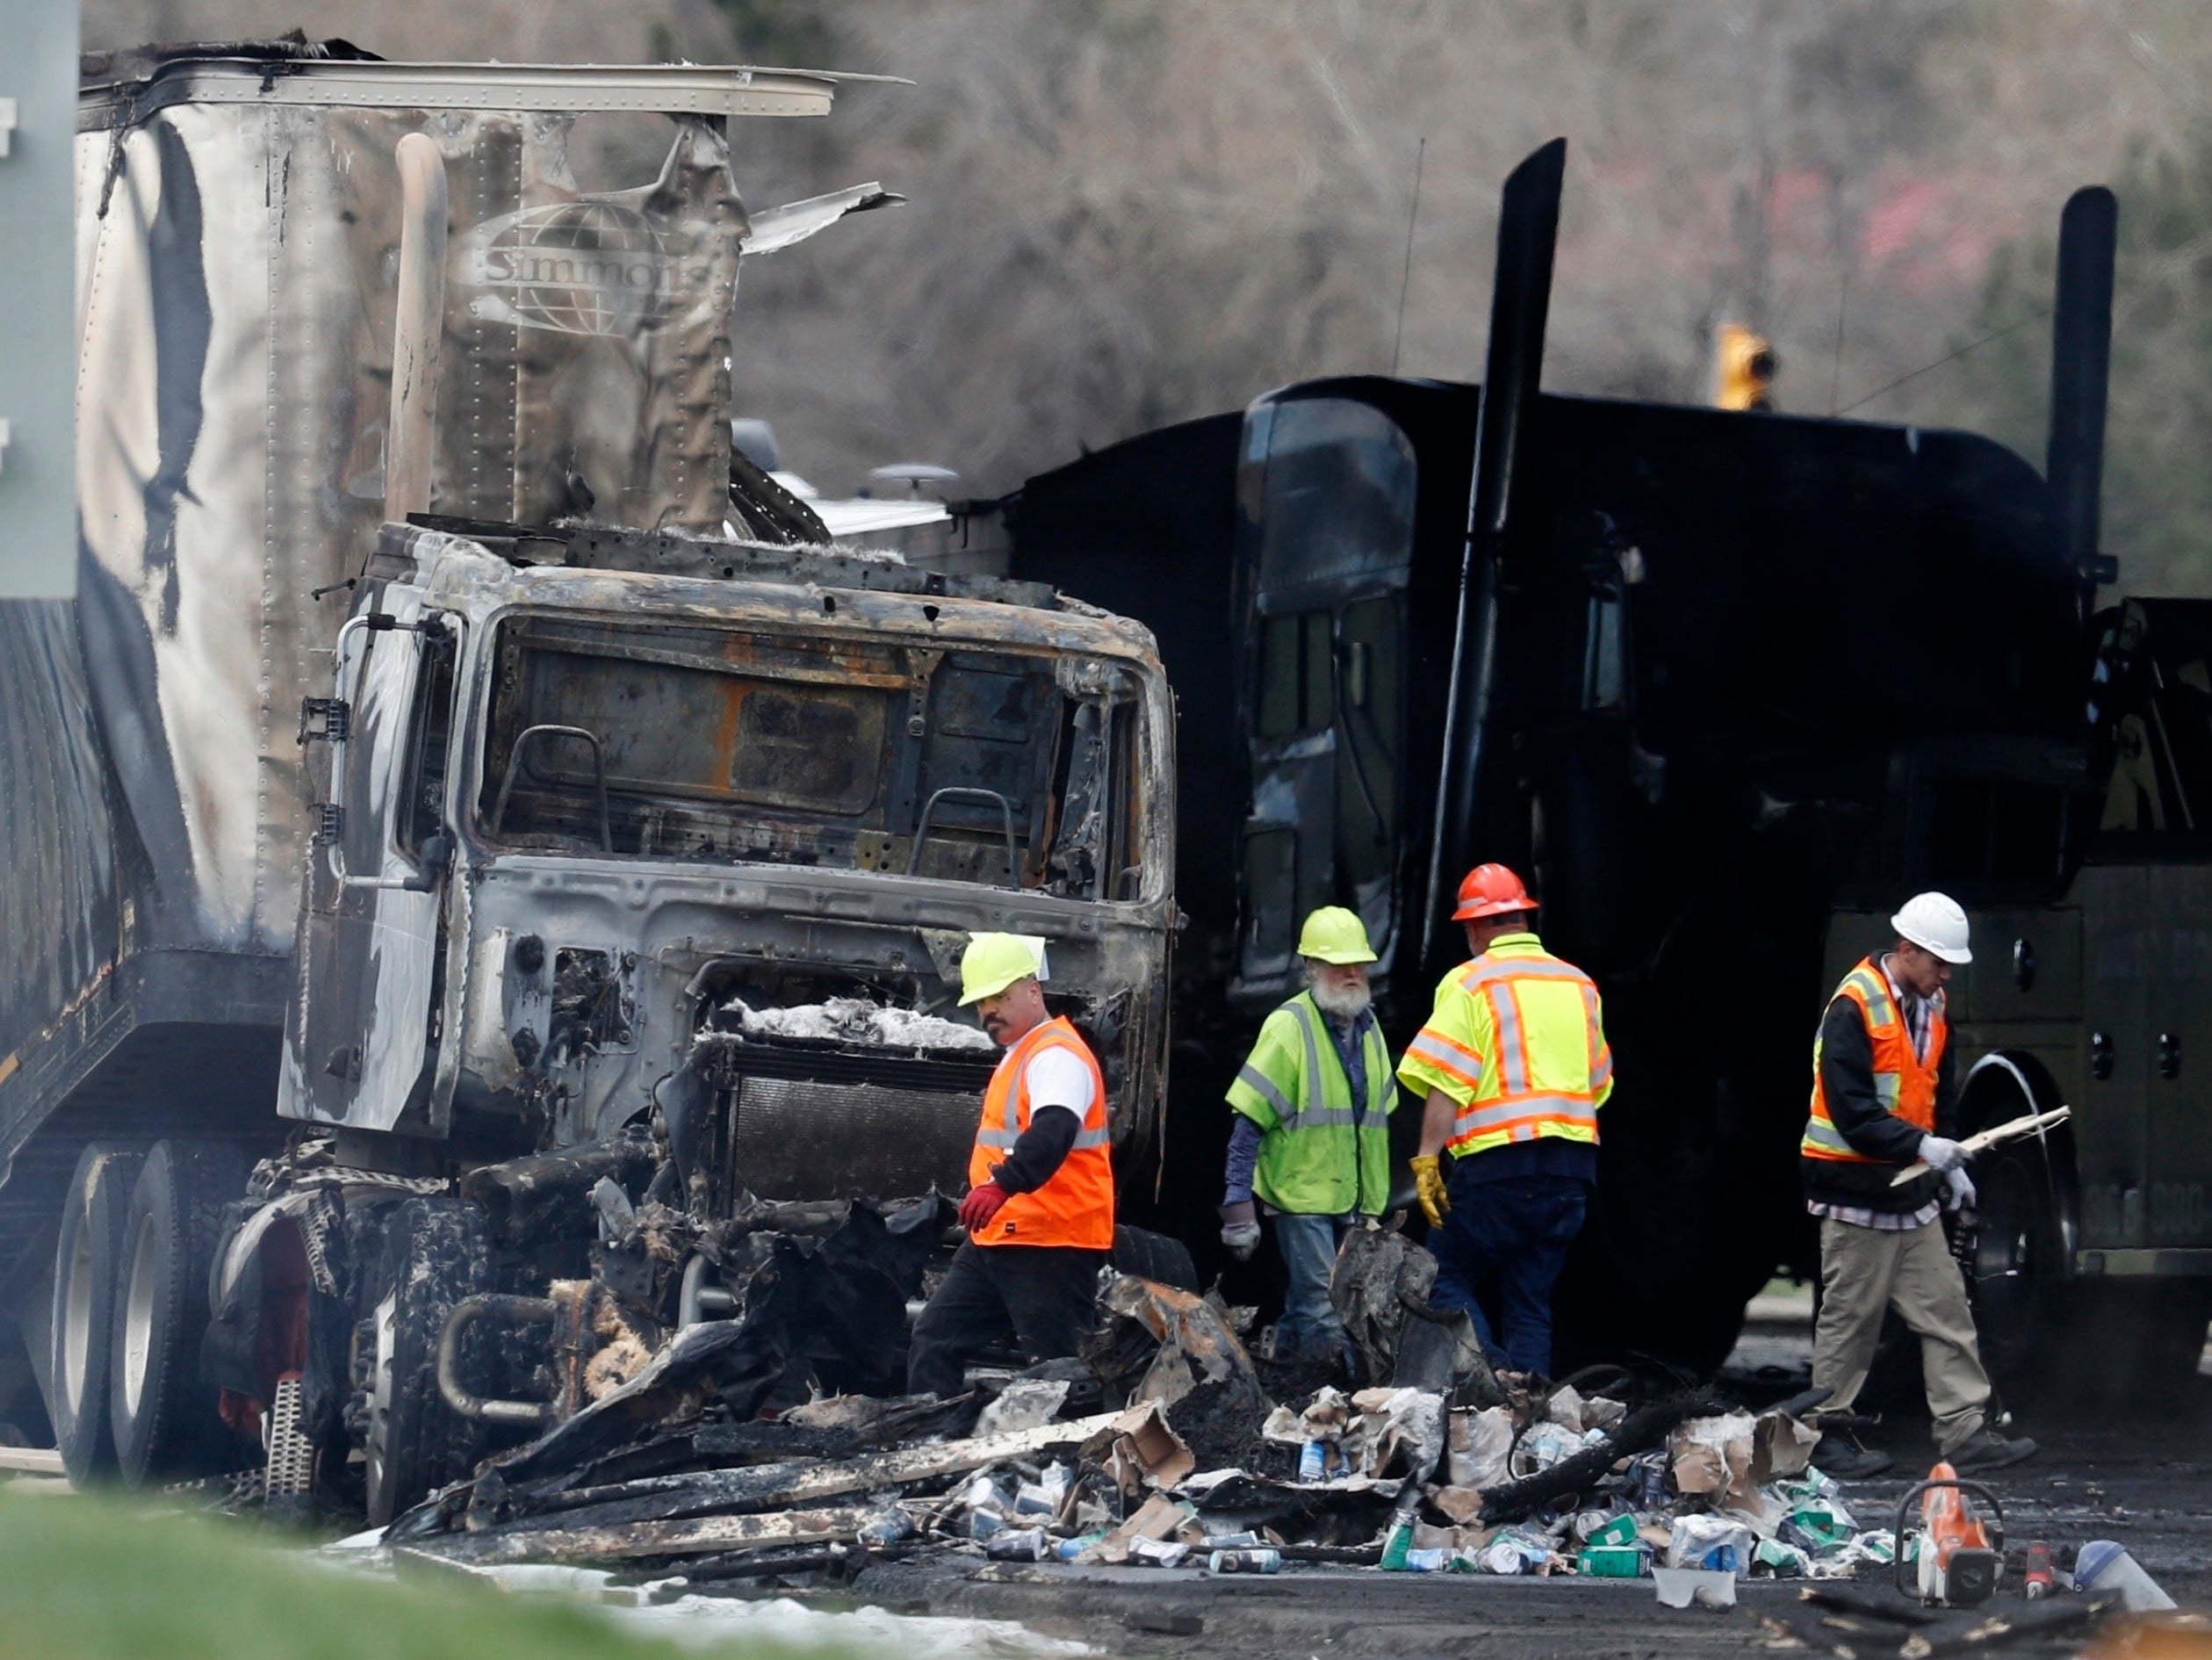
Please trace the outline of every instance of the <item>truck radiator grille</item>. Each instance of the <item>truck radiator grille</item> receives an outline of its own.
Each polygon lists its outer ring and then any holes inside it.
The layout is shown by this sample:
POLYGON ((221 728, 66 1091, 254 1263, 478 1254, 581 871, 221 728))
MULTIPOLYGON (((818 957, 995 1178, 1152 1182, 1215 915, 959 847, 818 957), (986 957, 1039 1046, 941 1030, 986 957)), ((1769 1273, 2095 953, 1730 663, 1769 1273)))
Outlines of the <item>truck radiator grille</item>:
POLYGON ((967 1162, 980 1111, 980 1092, 961 1093, 753 1076, 742 1079, 733 1098, 730 1171, 733 1185, 764 1199, 878 1198, 919 1194, 933 1187, 952 1195, 965 1191, 967 1162))

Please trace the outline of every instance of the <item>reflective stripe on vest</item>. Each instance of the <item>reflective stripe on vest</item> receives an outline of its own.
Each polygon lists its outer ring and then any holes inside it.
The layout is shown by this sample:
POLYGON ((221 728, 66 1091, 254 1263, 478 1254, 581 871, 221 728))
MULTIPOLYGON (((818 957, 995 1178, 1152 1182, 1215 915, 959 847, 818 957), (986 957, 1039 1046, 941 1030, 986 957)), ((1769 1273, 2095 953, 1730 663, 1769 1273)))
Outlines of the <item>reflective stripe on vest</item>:
POLYGON ((1447 1148, 1456 1157, 1470 1156, 1510 1142, 1550 1137, 1596 1144, 1599 1095, 1611 1079, 1611 1055, 1603 1036, 1596 986, 1582 971, 1554 957, 1501 953, 1483 955, 1457 972, 1456 984, 1464 995, 1482 1000, 1491 1014, 1496 1054, 1492 1065, 1440 1033, 1425 1028, 1409 1048, 1433 1065, 1470 1083, 1475 1098, 1458 1107, 1447 1148), (1580 991, 1573 1034, 1553 1029, 1559 1012, 1546 1012, 1540 1028, 1524 1007, 1517 988, 1524 985, 1567 982, 1580 991), (1559 1087, 1579 1070, 1581 1087, 1559 1087), (1546 1065, 1531 1062, 1540 1053, 1546 1065))
POLYGON ((1027 1073, 1029 1062, 1048 1048, 1063 1048, 1079 1057, 1092 1077, 1092 1100, 1071 1149, 1052 1176, 1039 1189, 1012 1196, 982 1232, 969 1236, 979 1245, 1012 1245, 1073 1246, 1109 1251, 1113 1245, 1114 1204, 1106 1089, 1096 1057, 1065 1016, 1042 1021, 1007 1050, 988 1084, 968 1171, 971 1188, 991 1180, 991 1168, 1010 1152, 1031 1120, 1034 1104, 1027 1098, 1027 1073))
MULTIPOLYGON (((1846 999, 1855 1006, 1870 1040, 1874 1089, 1880 1107, 1924 1132, 1935 1130, 1935 1087, 1949 1034, 1944 996, 1939 990, 1929 1000, 1927 1053, 1924 1057, 1916 1053, 1907 1024, 1877 962, 1870 956, 1846 974, 1829 1003, 1846 999)), ((1816 1036, 1809 1119, 1800 1144, 1801 1156, 1823 1160, 1873 1164, 1894 1163, 1857 1152, 1835 1125, 1826 1100, 1821 1073, 1824 1040, 1816 1036)))

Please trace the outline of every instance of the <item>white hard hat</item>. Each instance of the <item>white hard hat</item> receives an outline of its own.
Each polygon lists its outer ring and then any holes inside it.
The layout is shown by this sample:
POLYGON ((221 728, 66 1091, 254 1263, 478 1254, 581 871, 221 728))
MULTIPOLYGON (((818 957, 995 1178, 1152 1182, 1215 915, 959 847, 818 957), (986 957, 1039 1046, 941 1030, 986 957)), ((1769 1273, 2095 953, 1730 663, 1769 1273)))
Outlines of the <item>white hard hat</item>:
POLYGON ((1961 906, 1947 894, 1930 891, 1910 898, 1891 920, 1900 937, 1927 950, 1945 962, 1961 966, 1971 962, 1968 920, 1961 906))

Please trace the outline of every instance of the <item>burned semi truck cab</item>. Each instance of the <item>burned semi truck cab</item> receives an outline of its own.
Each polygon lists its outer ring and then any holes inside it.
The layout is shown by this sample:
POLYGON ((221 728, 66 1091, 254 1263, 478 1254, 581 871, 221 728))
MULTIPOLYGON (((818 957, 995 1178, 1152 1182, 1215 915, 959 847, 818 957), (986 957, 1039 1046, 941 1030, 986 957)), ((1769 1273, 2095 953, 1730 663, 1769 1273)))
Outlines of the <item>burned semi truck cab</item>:
MULTIPOLYGON (((395 1425, 376 1382, 422 1370, 454 1305, 471 1294, 544 1298, 556 1280, 611 1280, 592 1250, 614 1243, 639 1203, 660 1207, 662 1237, 689 1238, 767 1202, 900 1200, 935 1239, 938 1196, 959 1194, 997 1046, 958 1009, 958 957, 972 933, 1008 930, 1043 941, 1048 1002, 1085 1031, 1106 1072, 1117 1169, 1149 1179, 1162 1110, 1171 897, 1172 711, 1148 632, 1035 584, 923 572, 880 557, 635 532, 425 522, 386 527, 335 653, 334 696, 307 703, 319 839, 305 887, 278 1112, 333 1132, 308 1167, 458 1185, 459 1228, 493 1230, 502 1267, 484 1259, 350 1345, 369 1441, 423 1441, 443 1401, 395 1425), (621 1196, 588 1191, 610 1173, 621 1196)), ((636 1310, 696 1315, 710 1265, 667 1247, 623 1286, 636 1310)), ((371 1462, 369 1510, 378 1519, 459 1469, 371 1462)), ((508 1416, 575 1406, 523 1382, 495 1402, 508 1416)), ((470 1404, 501 1386, 448 1380, 452 1399, 470 1404)))
POLYGON ((300 971, 286 1035, 280 1113, 361 1135, 565 1146, 603 1137, 654 1111, 658 1086, 727 1083, 740 1096, 726 1174, 763 1198, 955 1189, 975 1125, 972 1098, 946 1123, 889 1069, 856 1091, 752 1088, 745 1053, 810 1038, 834 1040, 855 999, 910 1012, 907 1048, 989 1057, 988 1039, 957 1016, 957 957, 970 933, 1001 929, 1047 940, 1049 998, 1090 1030, 1115 1096, 1116 1144, 1133 1151, 1153 1137, 1161 1072, 1172 788, 1167 690, 1144 631, 1028 583, 922 573, 879 559, 627 532, 450 530, 388 527, 359 610, 340 633, 335 698, 309 704, 329 781, 301 917, 300 971))

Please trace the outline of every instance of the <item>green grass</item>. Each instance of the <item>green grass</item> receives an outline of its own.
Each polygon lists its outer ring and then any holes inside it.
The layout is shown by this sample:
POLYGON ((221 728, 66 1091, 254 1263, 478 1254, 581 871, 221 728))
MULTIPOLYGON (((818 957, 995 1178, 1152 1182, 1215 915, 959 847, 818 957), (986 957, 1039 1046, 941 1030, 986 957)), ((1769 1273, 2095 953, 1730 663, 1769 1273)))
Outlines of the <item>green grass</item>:
MULTIPOLYGON (((295 1540, 233 1522, 155 1514, 109 1498, 11 1496, 0 1487, 0 1658, 11 1660, 670 1660, 673 1656, 740 1652, 740 1645, 681 1646, 631 1634, 577 1603, 409 1575, 393 1582, 360 1576, 310 1558, 295 1540)), ((742 1653, 762 1654, 764 1646, 746 1642, 742 1653)))

